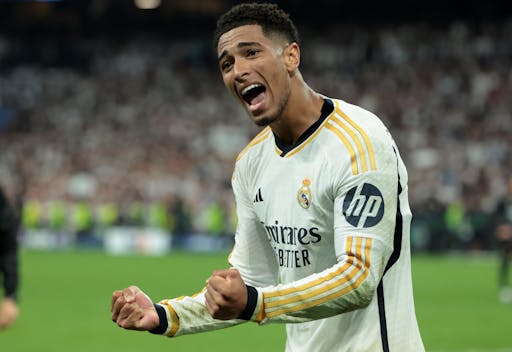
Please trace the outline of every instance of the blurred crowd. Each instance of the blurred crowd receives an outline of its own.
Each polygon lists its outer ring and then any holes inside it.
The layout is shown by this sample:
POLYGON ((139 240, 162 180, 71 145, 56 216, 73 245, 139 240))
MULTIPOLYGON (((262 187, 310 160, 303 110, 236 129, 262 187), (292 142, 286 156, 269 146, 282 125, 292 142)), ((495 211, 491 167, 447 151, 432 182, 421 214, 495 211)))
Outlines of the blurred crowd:
MULTIPOLYGON (((34 60, 15 62, 8 60, 13 51, 33 53, 33 48, 13 38, 0 36, 0 182, 12 196, 25 202, 26 227, 49 226, 52 206, 58 203, 71 220, 72 207, 86 204, 91 213, 91 227, 97 217, 111 223, 147 222, 154 218, 171 231, 183 233, 204 232, 232 233, 234 226, 230 179, 236 155, 258 130, 222 85, 209 35, 179 36, 90 37, 74 42, 73 56, 55 40, 44 41, 34 60), (164 218, 148 215, 155 204, 164 218), (110 207, 110 217, 101 215, 105 207, 110 207), (58 60, 47 59, 64 55, 58 60)), ((396 140, 409 171, 409 192, 414 215, 413 247, 426 250, 492 248, 493 212, 506 192, 508 180, 512 175, 512 25, 511 21, 476 23, 456 22, 440 25, 422 23, 365 27, 360 25, 302 29, 302 72, 307 82, 318 92, 359 105, 377 114, 385 123, 396 140)))

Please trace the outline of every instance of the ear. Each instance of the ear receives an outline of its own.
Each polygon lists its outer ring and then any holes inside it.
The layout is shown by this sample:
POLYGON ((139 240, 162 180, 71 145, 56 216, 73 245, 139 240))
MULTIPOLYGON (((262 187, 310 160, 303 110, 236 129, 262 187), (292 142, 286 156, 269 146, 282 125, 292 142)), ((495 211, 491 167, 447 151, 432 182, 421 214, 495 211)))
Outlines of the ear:
POLYGON ((286 66, 289 72, 293 72, 293 71, 297 70, 300 64, 300 49, 297 43, 295 42, 294 42, 290 44, 285 48, 283 53, 286 66))

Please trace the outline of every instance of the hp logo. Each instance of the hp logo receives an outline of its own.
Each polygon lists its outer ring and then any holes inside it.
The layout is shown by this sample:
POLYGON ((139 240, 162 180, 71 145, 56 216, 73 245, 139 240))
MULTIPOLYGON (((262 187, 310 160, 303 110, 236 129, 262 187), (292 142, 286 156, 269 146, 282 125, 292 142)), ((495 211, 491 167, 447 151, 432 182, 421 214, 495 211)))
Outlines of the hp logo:
POLYGON ((368 183, 363 183, 365 184, 354 187, 348 191, 343 203, 343 214, 349 224, 358 228, 365 228, 372 227, 379 223, 383 216, 384 212, 384 203, 382 195, 379 189, 373 185, 368 183))

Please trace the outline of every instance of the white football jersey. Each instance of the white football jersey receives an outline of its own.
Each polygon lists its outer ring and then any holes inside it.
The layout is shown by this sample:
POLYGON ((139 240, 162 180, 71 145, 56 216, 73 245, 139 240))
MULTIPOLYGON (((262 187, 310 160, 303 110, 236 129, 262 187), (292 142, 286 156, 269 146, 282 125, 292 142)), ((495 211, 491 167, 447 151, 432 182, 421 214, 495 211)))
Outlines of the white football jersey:
MULTIPOLYGON (((320 119, 306 131, 296 145, 290 148, 281 144, 268 127, 259 133, 240 154, 237 160, 232 181, 237 207, 238 222, 234 248, 229 258, 231 265, 239 270, 249 288, 249 314, 244 318, 263 324, 271 322, 287 323, 286 351, 352 351, 356 352, 375 351, 424 351, 415 316, 412 287, 409 232, 411 217, 407 192, 407 173, 392 137, 379 119, 368 111, 340 100, 326 98, 320 119)), ((204 306, 204 294, 161 301, 169 320, 166 335, 173 336, 211 330, 240 323, 246 320, 218 321, 210 317, 204 306)))

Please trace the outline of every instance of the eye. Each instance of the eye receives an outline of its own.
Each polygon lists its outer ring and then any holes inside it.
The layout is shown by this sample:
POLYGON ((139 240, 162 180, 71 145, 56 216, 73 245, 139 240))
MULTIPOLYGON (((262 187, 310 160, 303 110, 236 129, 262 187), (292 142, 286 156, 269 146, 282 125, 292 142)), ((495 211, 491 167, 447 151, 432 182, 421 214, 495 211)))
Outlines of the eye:
POLYGON ((247 58, 248 57, 255 56, 259 51, 255 49, 248 49, 246 53, 247 58))
POLYGON ((221 71, 223 72, 227 72, 231 69, 232 65, 232 62, 230 60, 226 60, 221 63, 221 71))

